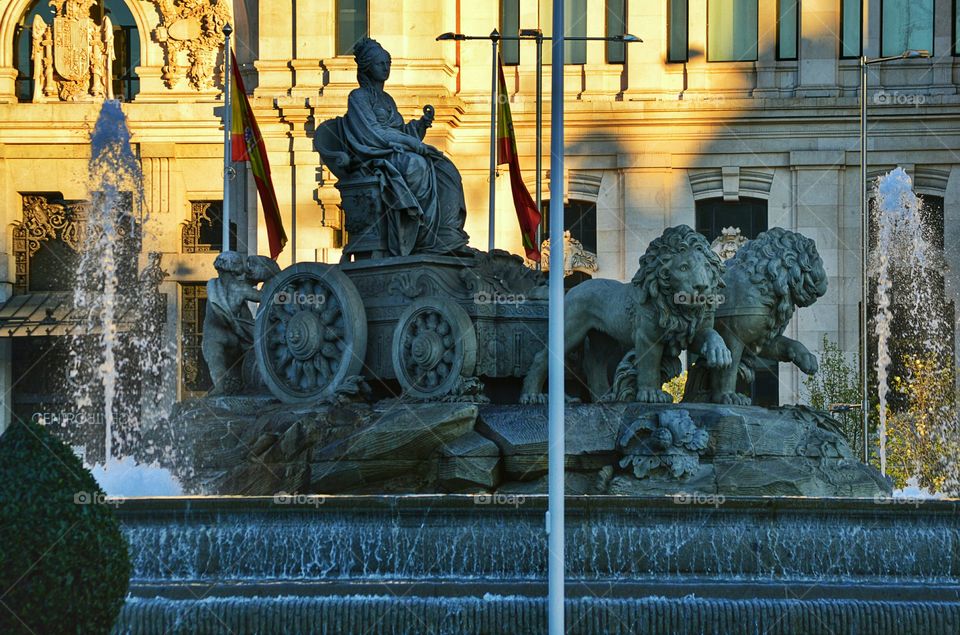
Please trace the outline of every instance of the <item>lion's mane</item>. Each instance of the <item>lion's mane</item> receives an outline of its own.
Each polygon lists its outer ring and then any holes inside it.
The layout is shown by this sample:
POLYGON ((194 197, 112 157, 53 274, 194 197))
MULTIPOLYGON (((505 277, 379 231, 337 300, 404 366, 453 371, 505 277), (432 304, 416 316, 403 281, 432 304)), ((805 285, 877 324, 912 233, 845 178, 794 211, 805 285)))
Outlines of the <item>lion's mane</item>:
POLYGON ((769 333, 764 344, 769 343, 782 334, 795 310, 798 298, 808 298, 812 301, 819 278, 823 273, 823 264, 814 241, 798 233, 775 227, 762 233, 739 249, 734 257, 727 261, 727 266, 730 270, 743 269, 751 283, 757 287, 762 303, 770 308, 769 333))
POLYGON ((724 264, 703 236, 686 225, 667 228, 661 236, 653 240, 639 261, 639 268, 632 280, 638 291, 636 302, 639 306, 651 302, 656 308, 658 323, 666 332, 665 340, 674 348, 681 349, 686 348, 700 329, 704 320, 713 309, 709 304, 676 305, 674 296, 677 290, 671 288, 669 271, 674 257, 692 250, 702 255, 711 277, 711 288, 718 289, 724 287, 723 275, 725 271, 724 264))

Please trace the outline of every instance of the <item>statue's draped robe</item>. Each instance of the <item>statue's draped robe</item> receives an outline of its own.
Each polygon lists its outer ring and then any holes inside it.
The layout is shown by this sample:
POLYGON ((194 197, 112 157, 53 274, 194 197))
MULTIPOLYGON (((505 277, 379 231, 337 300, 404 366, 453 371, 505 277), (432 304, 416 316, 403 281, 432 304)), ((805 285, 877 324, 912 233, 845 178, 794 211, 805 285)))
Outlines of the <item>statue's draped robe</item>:
POLYGON ((423 131, 416 121, 404 122, 392 97, 384 91, 369 87, 362 87, 350 92, 347 112, 342 120, 340 132, 344 149, 380 178, 384 207, 387 212, 387 243, 390 254, 402 256, 417 253, 450 253, 464 248, 469 238, 463 230, 466 213, 461 177, 453 163, 444 156, 421 156, 409 148, 410 136, 420 143, 423 131), (403 146, 398 152, 395 146, 403 146))

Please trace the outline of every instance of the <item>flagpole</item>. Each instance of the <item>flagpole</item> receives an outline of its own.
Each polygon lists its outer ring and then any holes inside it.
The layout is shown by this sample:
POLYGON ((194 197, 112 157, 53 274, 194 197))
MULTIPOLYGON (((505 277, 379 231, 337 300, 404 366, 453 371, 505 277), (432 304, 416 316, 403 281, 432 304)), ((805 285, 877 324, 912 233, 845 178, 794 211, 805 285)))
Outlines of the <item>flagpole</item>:
POLYGON ((492 50, 491 126, 490 137, 489 195, 488 246, 488 251, 493 252, 495 245, 495 215, 497 150, 498 92, 498 68, 498 48, 500 33, 495 28, 490 35, 492 50))
POLYGON ((230 184, 233 169, 232 162, 232 108, 231 95, 232 73, 230 37, 232 33, 232 27, 228 24, 223 27, 224 41, 224 105, 223 110, 224 140, 223 198, 222 207, 222 252, 230 250, 230 207, 231 203, 230 184))

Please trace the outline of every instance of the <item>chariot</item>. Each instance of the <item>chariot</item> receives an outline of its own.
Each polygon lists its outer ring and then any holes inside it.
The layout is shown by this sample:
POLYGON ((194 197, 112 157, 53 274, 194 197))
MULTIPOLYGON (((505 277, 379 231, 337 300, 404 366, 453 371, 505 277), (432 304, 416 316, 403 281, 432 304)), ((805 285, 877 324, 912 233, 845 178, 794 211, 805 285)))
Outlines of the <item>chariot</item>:
POLYGON ((361 177, 339 181, 349 240, 340 264, 300 263, 288 267, 265 284, 256 322, 254 343, 260 374, 272 394, 284 402, 299 403, 330 399, 359 376, 368 382, 395 386, 404 397, 425 400, 483 399, 484 385, 499 384, 506 390, 519 390, 519 381, 502 381, 525 376, 535 354, 545 346, 547 334, 547 295, 542 274, 527 267, 520 257, 498 250, 489 253, 471 250, 459 255, 416 254, 408 256, 388 256, 384 220, 375 179, 361 177))

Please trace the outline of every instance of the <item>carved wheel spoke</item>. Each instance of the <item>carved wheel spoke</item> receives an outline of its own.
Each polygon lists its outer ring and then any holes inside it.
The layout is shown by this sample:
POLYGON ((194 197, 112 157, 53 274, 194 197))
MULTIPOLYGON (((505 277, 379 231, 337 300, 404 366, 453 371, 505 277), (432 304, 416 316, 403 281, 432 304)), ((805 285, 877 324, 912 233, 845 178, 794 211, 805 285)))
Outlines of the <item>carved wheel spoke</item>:
POLYGON ((257 336, 255 344, 262 375, 275 396, 289 403, 314 401, 333 394, 346 376, 359 374, 366 348, 366 316, 361 299, 349 279, 334 266, 312 263, 301 263, 287 269, 271 280, 263 292, 264 301, 257 316, 257 336))
POLYGON ((461 307, 453 302, 442 298, 424 298, 413 303, 401 316, 395 331, 393 356, 394 370, 406 394, 425 399, 442 397, 456 388, 461 377, 471 377, 475 369, 477 347, 475 330, 469 317, 461 307))

